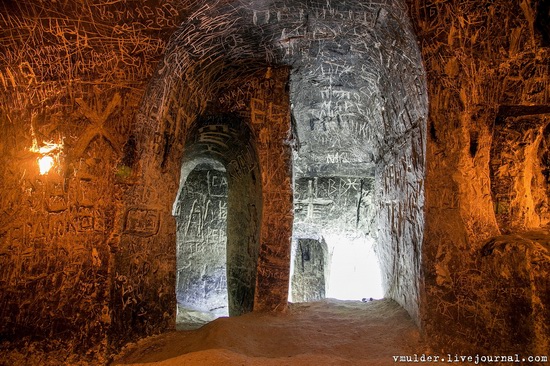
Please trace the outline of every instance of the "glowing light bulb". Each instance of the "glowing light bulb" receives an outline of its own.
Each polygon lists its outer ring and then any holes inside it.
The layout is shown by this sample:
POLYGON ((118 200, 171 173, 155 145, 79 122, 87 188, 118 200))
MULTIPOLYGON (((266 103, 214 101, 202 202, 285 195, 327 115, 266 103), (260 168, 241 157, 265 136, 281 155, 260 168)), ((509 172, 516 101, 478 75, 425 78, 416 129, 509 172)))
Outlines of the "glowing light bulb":
POLYGON ((47 155, 38 159, 38 163, 41 176, 47 173, 48 173, 51 168, 52 168, 54 164, 54 160, 51 156, 47 155))

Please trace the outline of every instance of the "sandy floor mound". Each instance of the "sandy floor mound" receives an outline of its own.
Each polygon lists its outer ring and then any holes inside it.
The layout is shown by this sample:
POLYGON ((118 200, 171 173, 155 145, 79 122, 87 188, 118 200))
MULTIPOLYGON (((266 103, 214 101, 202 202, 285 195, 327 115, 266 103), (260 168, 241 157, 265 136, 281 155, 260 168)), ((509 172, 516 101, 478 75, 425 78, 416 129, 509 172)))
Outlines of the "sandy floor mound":
POLYGON ((386 365, 393 363, 393 356, 425 352, 425 347, 421 344, 418 330, 406 312, 392 300, 381 300, 368 303, 328 299, 322 302, 298 304, 291 304, 287 313, 252 313, 237 317, 217 319, 197 330, 172 332, 144 340, 130 347, 115 360, 114 364, 121 365, 276 365, 386 365))

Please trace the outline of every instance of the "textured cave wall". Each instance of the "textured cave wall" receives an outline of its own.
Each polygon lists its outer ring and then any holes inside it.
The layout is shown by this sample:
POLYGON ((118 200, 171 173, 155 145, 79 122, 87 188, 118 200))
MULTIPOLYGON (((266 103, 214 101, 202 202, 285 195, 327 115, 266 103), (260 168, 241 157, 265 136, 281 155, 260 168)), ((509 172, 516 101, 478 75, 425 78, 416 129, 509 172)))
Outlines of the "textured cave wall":
POLYGON ((417 324, 421 323, 419 309, 421 298, 420 289, 422 284, 423 274, 421 267, 421 259, 424 225, 424 197, 426 126, 428 107, 428 99, 424 69, 416 38, 404 8, 396 7, 388 14, 388 23, 380 32, 387 40, 386 47, 380 47, 379 58, 373 57, 373 62, 379 66, 379 94, 382 99, 379 111, 380 120, 373 143, 377 146, 375 165, 374 205, 377 216, 376 250, 380 259, 383 285, 387 297, 393 298, 405 308, 417 324))
POLYGON ((545 115, 507 116, 497 117, 495 122, 490 161, 491 190, 496 218, 501 232, 506 233, 529 230, 547 226, 550 222, 550 186, 548 177, 549 159, 550 114, 545 115))
POLYGON ((343 236, 368 235, 373 228, 373 222, 375 218, 374 201, 374 177, 363 178, 355 176, 322 176, 320 177, 306 177, 296 178, 294 182, 294 206, 295 220, 294 227, 296 236, 304 235, 339 234, 343 236))
MULTIPOLYGON (((5 1, 0 4, 0 186, 0 338, 4 349, 32 344, 25 359, 32 363, 31 351, 59 351, 59 359, 65 361, 68 353, 92 359, 102 358, 113 321, 112 287, 120 288, 123 295, 120 302, 137 301, 131 294, 136 291, 113 266, 117 250, 116 241, 120 211, 120 195, 133 184, 126 179, 127 171, 117 167, 147 82, 164 50, 166 41, 187 7, 178 1, 150 2, 147 6, 124 4, 120 2, 66 2, 5 1), (49 175, 39 176, 36 161, 38 154, 30 151, 31 147, 44 147, 49 143, 61 144, 61 148, 51 152, 57 163, 49 175)), ((145 245, 131 261, 140 273, 156 272, 163 258, 149 257, 145 245)), ((126 230, 144 233, 156 230, 154 212, 134 210, 125 213, 129 221, 136 217, 147 216, 152 227, 144 229, 128 226, 126 230)))
POLYGON ((459 350, 538 353, 547 351, 548 285, 547 168, 545 137, 549 99, 548 28, 547 7, 540 1, 494 2, 483 4, 476 2, 444 2, 408 1, 411 17, 416 29, 427 74, 430 102, 427 149, 426 202, 426 227, 424 235, 423 268, 425 273, 422 312, 424 328, 433 345, 455 352, 459 350), (525 234, 524 230, 539 231, 539 234, 525 234))
POLYGON ((385 157, 390 162, 377 167, 377 176, 375 188, 380 198, 376 201, 378 205, 378 253, 380 260, 382 272, 382 280, 387 295, 400 303, 404 308, 408 310, 414 320, 421 326, 420 311, 422 297, 421 292, 423 273, 421 265, 424 222, 424 140, 422 134, 424 130, 424 120, 420 119, 415 127, 416 132, 408 135, 393 149, 385 157))
POLYGON ((491 322, 485 320, 476 323, 476 328, 479 334, 476 338, 476 346, 491 349, 494 345, 496 336, 498 349, 509 351, 513 350, 545 355, 550 347, 549 340, 550 329, 548 305, 550 300, 548 273, 550 269, 550 236, 547 231, 537 230, 497 236, 487 241, 480 250, 480 255, 476 256, 476 266, 481 276, 475 295, 471 297, 476 300, 479 314, 482 318, 489 317, 491 322))

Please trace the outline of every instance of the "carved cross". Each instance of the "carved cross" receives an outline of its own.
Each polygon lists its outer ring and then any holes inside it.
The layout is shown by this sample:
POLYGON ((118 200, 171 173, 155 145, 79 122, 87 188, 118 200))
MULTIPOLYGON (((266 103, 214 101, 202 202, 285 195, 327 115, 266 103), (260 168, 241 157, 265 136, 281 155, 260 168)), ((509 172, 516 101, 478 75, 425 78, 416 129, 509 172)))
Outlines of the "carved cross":
MULTIPOLYGON (((303 200, 299 200, 295 201, 296 204, 300 204, 307 205, 307 220, 313 219, 313 215, 315 206, 327 206, 333 203, 334 201, 330 199, 318 198, 317 195, 318 194, 317 189, 317 184, 315 184, 315 190, 313 187, 313 180, 308 180, 308 197, 303 200)), ((316 183, 317 179, 318 178, 314 178, 316 183)))
POLYGON ((92 108, 81 98, 75 99, 81 108, 81 112, 91 123, 80 137, 75 147, 74 156, 77 158, 81 157, 92 141, 97 137, 103 137, 117 153, 121 151, 121 144, 118 138, 108 130, 106 129, 105 124, 108 118, 121 103, 121 98, 119 94, 115 93, 112 99, 102 111, 99 111, 99 102, 97 109, 92 108))

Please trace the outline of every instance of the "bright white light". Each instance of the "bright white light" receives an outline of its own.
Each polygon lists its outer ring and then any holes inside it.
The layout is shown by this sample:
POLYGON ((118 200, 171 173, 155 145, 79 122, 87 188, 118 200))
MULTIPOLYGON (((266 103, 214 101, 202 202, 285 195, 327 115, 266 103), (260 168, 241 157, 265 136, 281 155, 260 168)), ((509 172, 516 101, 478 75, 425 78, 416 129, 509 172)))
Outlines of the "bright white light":
POLYGON ((42 142, 42 146, 40 148, 36 140, 33 141, 33 146, 29 149, 30 151, 42 154, 47 154, 56 150, 59 150, 63 148, 63 143, 60 144, 51 142, 42 142))
POLYGON ((54 164, 54 160, 51 156, 47 155, 38 159, 38 163, 41 176, 47 173, 48 173, 51 168, 52 168, 54 164))
POLYGON ((373 240, 369 238, 351 239, 337 235, 325 236, 325 240, 328 246, 329 251, 332 255, 329 278, 326 296, 330 298, 334 298, 342 300, 361 300, 364 298, 380 299, 384 297, 384 292, 382 286, 380 269, 378 260, 373 248, 373 240))

